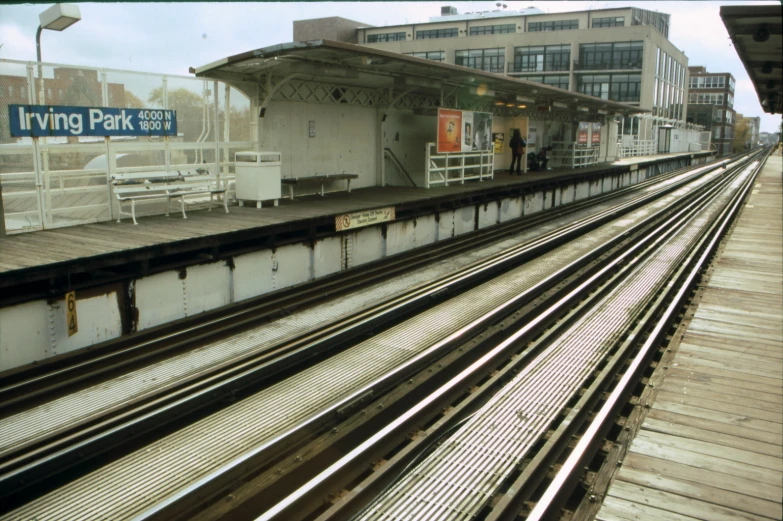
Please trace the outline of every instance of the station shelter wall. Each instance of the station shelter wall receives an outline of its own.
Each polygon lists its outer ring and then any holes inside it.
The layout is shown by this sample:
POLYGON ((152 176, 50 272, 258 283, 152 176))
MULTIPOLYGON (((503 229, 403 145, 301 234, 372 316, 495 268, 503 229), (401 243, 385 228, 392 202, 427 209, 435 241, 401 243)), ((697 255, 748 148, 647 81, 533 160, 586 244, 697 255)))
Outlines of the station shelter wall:
MULTIPOLYGON (((353 106, 280 101, 270 103, 263 118, 259 118, 259 142, 261 151, 276 151, 282 154, 281 174, 283 178, 312 176, 318 174, 332 174, 351 173, 360 176, 352 182, 352 188, 378 186, 378 109, 353 106), (315 135, 311 137, 311 126, 315 135)), ((326 186, 327 190, 344 188, 344 181, 337 181, 334 187, 326 186)), ((296 191, 307 194, 307 186, 296 191)), ((312 193, 321 188, 314 187, 312 193)))

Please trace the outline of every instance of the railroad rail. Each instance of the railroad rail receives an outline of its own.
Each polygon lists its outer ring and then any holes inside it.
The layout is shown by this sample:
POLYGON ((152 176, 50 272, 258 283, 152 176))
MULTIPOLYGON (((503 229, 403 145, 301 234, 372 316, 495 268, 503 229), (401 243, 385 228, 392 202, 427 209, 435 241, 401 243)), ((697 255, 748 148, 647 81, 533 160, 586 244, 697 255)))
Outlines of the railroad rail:
MULTIPOLYGON (((66 486, 56 494, 87 494, 89 502, 109 492, 87 484, 92 479, 103 479, 116 494, 114 498, 117 517, 132 510, 139 518, 167 517, 172 506, 201 494, 207 486, 269 454, 295 444, 291 439, 304 438, 325 425, 332 425, 335 417, 385 392, 434 359, 484 328, 508 316, 513 310, 512 304, 520 304, 575 271, 627 237, 628 229, 613 229, 614 235, 601 241, 583 239, 581 249, 571 244, 566 252, 558 250, 542 255, 544 251, 572 239, 578 234, 575 227, 558 230, 547 241, 540 239, 492 260, 481 269, 512 269, 502 277, 510 280, 474 283, 464 292, 400 323, 368 340, 270 385, 262 391, 161 439, 66 486), (166 486, 146 493, 163 499, 145 511, 138 503, 143 499, 129 497, 119 477, 148 475, 166 486), (455 322, 453 310, 475 307, 477 295, 493 291, 491 309, 473 310, 460 316, 470 327, 455 322), (303 383, 309 378, 316 378, 320 396, 307 405, 309 411, 293 412, 301 404, 303 383), (206 462, 195 469, 185 461, 206 454, 227 462, 205 476, 206 462), (223 446, 196 434, 207 432, 220 432, 220 424, 238 427, 223 446), (435 334, 413 341, 404 334, 413 324, 434 332, 445 328, 453 333, 445 337, 435 334), (524 267, 514 267, 513 258, 529 261, 524 267), (257 432, 258 424, 267 425, 267 431, 257 432), (182 480, 192 479, 200 469, 201 477, 192 482, 182 480), (377 365, 368 367, 361 362, 371 360, 377 365), (158 461, 156 448, 166 456, 158 461), (401 344, 406 348, 387 352, 401 344), (272 410, 283 408, 280 414, 272 410), (357 375, 357 366, 363 370, 357 375)), ((654 219, 649 210, 641 211, 642 204, 650 204, 651 196, 626 203, 624 210, 615 209, 587 219, 583 225, 592 230, 624 213, 638 211, 636 227, 648 226, 654 219)), ((41 513, 61 514, 61 506, 51 494, 31 503, 29 508, 42 507, 41 513)), ((671 181, 663 200, 672 202, 682 195, 684 179, 671 181)), ((437 286, 422 294, 430 297, 443 292, 444 286, 437 286)), ((705 177, 716 177, 713 166, 703 168, 705 177)), ((468 279, 470 275, 463 273, 448 283, 468 279)), ((71 507, 80 508, 82 501, 72 501, 71 507)), ((18 473, 6 483, 18 480, 18 473)))
MULTIPOLYGON (((448 417, 409 445, 429 445, 434 437, 441 444, 419 463, 414 459, 415 449, 406 448, 341 497, 319 520, 352 518, 361 504, 370 503, 353 519, 516 519, 587 417, 620 372, 622 376, 575 449, 527 519, 555 518, 569 487, 581 478, 583 466, 591 460, 616 411, 651 351, 682 304, 695 279, 749 189, 758 169, 759 161, 736 169, 736 173, 712 189, 718 203, 701 196, 634 247, 649 243, 649 258, 638 256, 614 275, 622 282, 613 287, 610 282, 571 312, 573 325, 566 331, 556 327, 525 349, 483 387, 492 397, 483 407, 462 418, 458 415, 482 397, 479 391, 459 403, 448 417), (492 385, 518 369, 519 374, 498 392, 492 385), (636 348, 637 352, 623 375, 622 368, 636 348), (736 190, 736 177, 744 177, 740 190, 736 190), (581 308, 592 310, 583 316, 575 314, 581 308), (668 235, 676 241, 663 241, 668 235)), ((475 364, 413 407, 318 476, 261 515, 257 520, 296 519, 298 510, 341 480, 349 467, 378 456, 371 449, 399 428, 410 429, 411 419, 449 389, 459 385, 481 364, 475 364)), ((525 338, 528 323, 511 336, 518 341, 525 338)), ((498 355, 509 348, 509 340, 492 349, 498 355)))

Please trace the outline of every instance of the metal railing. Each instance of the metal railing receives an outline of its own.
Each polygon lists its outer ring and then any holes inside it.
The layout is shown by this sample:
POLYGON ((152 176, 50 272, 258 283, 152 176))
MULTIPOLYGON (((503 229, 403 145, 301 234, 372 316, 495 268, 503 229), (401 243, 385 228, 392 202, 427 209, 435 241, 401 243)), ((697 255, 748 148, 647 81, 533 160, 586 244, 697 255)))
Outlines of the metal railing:
MULTIPOLYGON (((129 136, 105 137, 78 136, 33 138, 12 136, 9 118, 0 118, 0 182, 3 186, 3 210, 6 229, 11 233, 61 227, 110 220, 116 211, 116 201, 112 201, 110 178, 113 174, 134 171, 173 171, 201 167, 213 171, 228 189, 234 173, 233 152, 255 149, 251 101, 238 91, 219 81, 114 69, 101 69, 72 65, 0 59, 0 86, 7 96, 0 96, 0 113, 8 114, 9 104, 123 108, 158 108, 176 111, 178 135, 168 137, 129 136)), ((166 209, 157 201, 145 205, 147 214, 164 213, 166 209)))
POLYGON ((426 150, 425 189, 435 185, 442 185, 447 186, 451 183, 463 184, 467 180, 475 180, 492 179, 494 175, 494 151, 480 151, 472 152, 439 154, 435 143, 427 143, 426 150))
POLYGON ((539 68, 539 63, 531 66, 524 66, 520 63, 512 62, 508 62, 507 67, 507 73, 533 73, 556 72, 569 72, 569 64, 568 62, 555 65, 544 63, 542 68, 539 68))
POLYGON ((548 155, 551 165, 570 168, 578 168, 591 166, 599 162, 599 146, 579 146, 576 142, 558 141, 553 141, 551 145, 552 147, 548 155))
POLYGON ((642 60, 633 60, 629 61, 592 62, 585 62, 573 61, 574 71, 589 71, 628 70, 641 70, 643 62, 642 60))
POLYGON ((657 140, 643 140, 635 139, 630 146, 623 146, 622 144, 618 144, 618 156, 621 158, 631 157, 652 155, 657 153, 657 140))
POLYGON ((384 148, 385 157, 389 158, 391 162, 402 176, 407 182, 410 186, 415 187, 417 186, 415 182, 402 163, 389 147, 384 148))

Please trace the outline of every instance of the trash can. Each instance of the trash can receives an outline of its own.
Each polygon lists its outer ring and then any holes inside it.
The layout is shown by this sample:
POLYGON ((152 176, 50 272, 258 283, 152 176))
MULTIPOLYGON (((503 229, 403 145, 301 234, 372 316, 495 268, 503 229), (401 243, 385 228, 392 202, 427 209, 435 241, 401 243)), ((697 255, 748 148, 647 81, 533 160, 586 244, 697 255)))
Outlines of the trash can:
POLYGON ((245 201, 255 201, 257 209, 262 207, 262 201, 274 200, 274 206, 278 206, 278 200, 281 196, 281 152, 237 152, 235 156, 236 188, 236 197, 241 207, 245 201))

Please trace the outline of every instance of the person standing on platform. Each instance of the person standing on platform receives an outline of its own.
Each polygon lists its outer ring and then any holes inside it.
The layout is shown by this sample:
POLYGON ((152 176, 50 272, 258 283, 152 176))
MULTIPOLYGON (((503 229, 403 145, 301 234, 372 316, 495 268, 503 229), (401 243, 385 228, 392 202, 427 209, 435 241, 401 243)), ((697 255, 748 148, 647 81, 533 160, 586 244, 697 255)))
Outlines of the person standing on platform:
POLYGON ((517 175, 522 175, 522 161, 525 156, 526 141, 522 137, 519 129, 515 129, 509 144, 512 154, 512 162, 509 171, 513 176, 515 164, 516 162, 516 171, 517 175))

